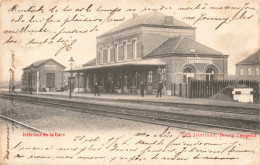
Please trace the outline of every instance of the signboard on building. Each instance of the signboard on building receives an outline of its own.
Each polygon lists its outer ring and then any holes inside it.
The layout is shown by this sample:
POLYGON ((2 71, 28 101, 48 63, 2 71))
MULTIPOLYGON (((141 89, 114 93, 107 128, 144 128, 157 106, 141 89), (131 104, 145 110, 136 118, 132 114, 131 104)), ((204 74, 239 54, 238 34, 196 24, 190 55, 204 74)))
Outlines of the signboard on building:
POLYGON ((187 57, 187 62, 190 63, 203 63, 212 64, 213 63, 213 59, 208 57, 187 57))
POLYGON ((56 65, 45 65, 45 69, 46 68, 50 70, 55 70, 56 69, 56 65))

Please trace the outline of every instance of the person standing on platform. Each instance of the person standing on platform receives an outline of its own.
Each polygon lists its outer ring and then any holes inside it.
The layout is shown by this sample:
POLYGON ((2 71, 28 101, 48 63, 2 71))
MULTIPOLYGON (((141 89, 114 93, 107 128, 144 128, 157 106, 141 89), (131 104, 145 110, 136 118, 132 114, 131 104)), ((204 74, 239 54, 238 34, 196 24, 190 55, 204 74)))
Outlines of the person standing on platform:
POLYGON ((113 94, 114 92, 114 83, 115 82, 111 81, 111 87, 110 85, 111 89, 110 93, 113 94))
POLYGON ((100 96, 99 93, 98 85, 97 82, 95 82, 94 87, 95 97, 97 93, 98 96, 100 96))
POLYGON ((15 90, 15 85, 13 85, 12 88, 12 92, 16 94, 17 96, 18 94, 15 90))
POLYGON ((144 90, 145 86, 143 82, 140 83, 141 97, 144 97, 144 90))
POLYGON ((156 95, 157 98, 160 94, 160 98, 161 97, 163 86, 163 84, 161 80, 158 85, 157 97, 156 95))

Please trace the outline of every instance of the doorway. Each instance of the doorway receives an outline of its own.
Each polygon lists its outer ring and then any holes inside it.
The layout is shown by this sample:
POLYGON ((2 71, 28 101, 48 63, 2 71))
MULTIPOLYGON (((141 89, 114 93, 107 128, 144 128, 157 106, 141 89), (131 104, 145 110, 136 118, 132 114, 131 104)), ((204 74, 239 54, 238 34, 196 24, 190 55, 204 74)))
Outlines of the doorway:
POLYGON ((46 84, 46 88, 55 88, 55 74, 53 73, 47 73, 47 77, 46 80, 47 80, 46 84))

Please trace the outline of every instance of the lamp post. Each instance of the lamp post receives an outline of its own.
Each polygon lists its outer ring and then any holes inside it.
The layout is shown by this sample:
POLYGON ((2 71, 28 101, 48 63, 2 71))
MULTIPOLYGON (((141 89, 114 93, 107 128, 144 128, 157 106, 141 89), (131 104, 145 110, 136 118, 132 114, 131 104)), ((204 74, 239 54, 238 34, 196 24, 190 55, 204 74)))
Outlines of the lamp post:
POLYGON ((70 63, 70 71, 69 84, 69 89, 70 95, 69 93, 69 98, 71 98, 72 92, 72 79, 73 77, 72 68, 74 60, 72 56, 69 61, 70 63))
POLYGON ((34 69, 33 63, 30 68, 31 72, 30 81, 30 93, 32 96, 32 87, 33 89, 32 85, 33 79, 32 81, 33 73, 33 67, 34 69))

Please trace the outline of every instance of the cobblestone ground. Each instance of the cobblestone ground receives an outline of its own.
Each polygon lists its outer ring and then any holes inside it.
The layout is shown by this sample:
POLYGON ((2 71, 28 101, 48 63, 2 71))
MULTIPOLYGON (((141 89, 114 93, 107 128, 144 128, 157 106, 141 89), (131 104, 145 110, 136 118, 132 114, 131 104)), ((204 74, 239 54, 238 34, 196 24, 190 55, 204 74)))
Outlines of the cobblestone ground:
MULTIPOLYGON (((66 110, 67 109, 49 107, 14 101, 13 100, 13 104, 10 100, 2 99, 1 115, 6 116, 36 128, 46 132, 51 131, 58 131, 67 132, 76 131, 93 132, 97 133, 104 132, 104 133, 113 131, 114 132, 128 132, 147 131, 151 132, 158 131, 163 131, 168 127, 139 122, 121 119, 108 117, 97 115, 77 112, 66 110)), ((182 130, 176 128, 176 133, 182 130)))

